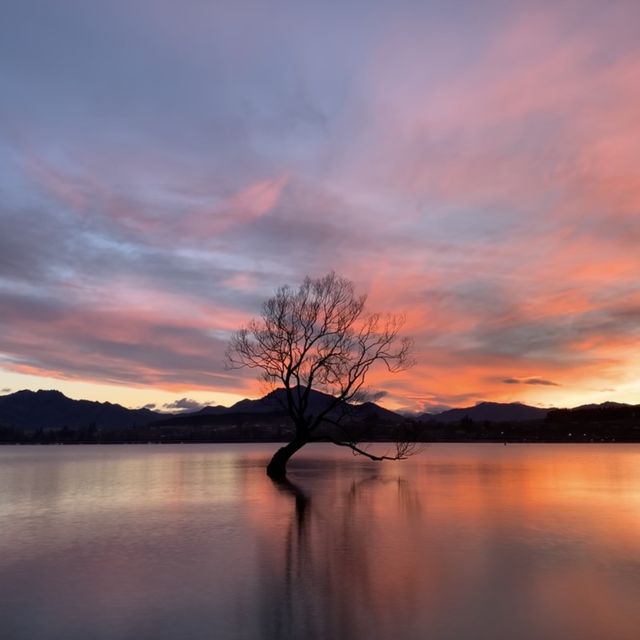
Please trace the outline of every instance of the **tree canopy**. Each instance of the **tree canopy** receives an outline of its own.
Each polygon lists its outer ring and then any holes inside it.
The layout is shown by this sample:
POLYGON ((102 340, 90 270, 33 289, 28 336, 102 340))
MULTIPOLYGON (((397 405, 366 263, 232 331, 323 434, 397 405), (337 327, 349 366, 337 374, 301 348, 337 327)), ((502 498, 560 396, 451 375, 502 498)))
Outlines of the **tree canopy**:
MULTIPOLYGON (((332 272, 318 279, 307 277, 297 289, 286 286, 278 288, 273 296, 263 303, 261 314, 232 336, 227 353, 228 361, 232 367, 247 367, 256 369, 265 383, 272 388, 283 387, 286 393, 286 408, 295 428, 295 435, 291 443, 276 453, 267 470, 272 477, 285 475, 287 460, 305 444, 314 440, 319 426, 324 423, 338 424, 346 414, 348 406, 366 399, 365 379, 373 366, 382 365, 390 372, 397 372, 410 366, 411 339, 399 335, 405 320, 402 315, 371 313, 366 310, 366 295, 356 295, 352 282, 332 272), (312 389, 329 395, 330 399, 319 408, 311 402, 312 389)), ((394 456, 372 456, 348 439, 333 441, 337 444, 347 446, 374 459, 405 457, 409 448, 399 447, 394 456)))

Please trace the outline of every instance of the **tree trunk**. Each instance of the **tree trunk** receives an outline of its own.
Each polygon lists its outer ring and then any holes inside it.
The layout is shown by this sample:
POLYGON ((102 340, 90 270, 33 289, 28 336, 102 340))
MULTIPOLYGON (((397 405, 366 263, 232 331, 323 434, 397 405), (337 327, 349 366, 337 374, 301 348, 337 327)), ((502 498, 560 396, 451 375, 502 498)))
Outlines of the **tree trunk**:
POLYGON ((271 460, 267 466, 267 475, 275 481, 282 481, 286 480, 286 467, 290 458, 308 442, 306 439, 297 438, 275 452, 271 460))

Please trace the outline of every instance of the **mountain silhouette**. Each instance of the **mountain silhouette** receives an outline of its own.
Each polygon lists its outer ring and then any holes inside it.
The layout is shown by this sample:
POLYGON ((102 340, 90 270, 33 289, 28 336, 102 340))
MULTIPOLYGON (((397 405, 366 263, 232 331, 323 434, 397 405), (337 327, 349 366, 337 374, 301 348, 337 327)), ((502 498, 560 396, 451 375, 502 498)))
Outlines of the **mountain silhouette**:
POLYGON ((549 410, 518 403, 508 403, 482 402, 472 407, 451 409, 438 414, 424 414, 419 418, 423 421, 431 421, 443 423, 454 423, 467 418, 476 421, 507 422, 513 422, 535 420, 543 420, 546 416, 549 410))
POLYGON ((147 409, 129 409, 117 404, 84 400, 74 400, 55 390, 41 390, 37 391, 23 390, 0 397, 0 423, 7 427, 19 429, 60 429, 65 427, 74 428, 92 426, 109 429, 144 425, 162 415, 147 409))
MULTIPOLYGON (((205 407, 197 412, 181 414, 158 420, 155 424, 176 425, 185 424, 196 425, 229 424, 233 422, 233 416, 245 420, 252 416, 266 422, 271 422, 280 420, 287 415, 287 395, 285 389, 279 388, 258 399, 244 399, 227 408, 219 406, 205 407)), ((332 412, 333 417, 344 413, 350 421, 362 422, 366 420, 393 424, 403 422, 405 418, 372 402, 352 405, 342 402, 332 412)), ((312 389, 309 393, 308 409, 306 413, 317 415, 335 402, 335 398, 322 392, 312 389)), ((293 393, 297 393, 297 388, 293 388, 293 393)))
MULTIPOLYGON (((108 430, 143 426, 153 423, 205 425, 214 423, 233 424, 236 419, 259 419, 269 423, 286 415, 286 393, 284 389, 278 389, 261 398, 241 400, 230 407, 218 406, 205 407, 196 412, 163 413, 146 409, 130 409, 114 403, 72 399, 57 390, 21 391, 0 397, 0 423, 3 427, 23 430, 95 427, 108 430)), ((393 423, 404 421, 403 417, 368 401, 360 405, 344 405, 339 409, 348 410, 350 419, 358 421, 371 420, 393 423)), ((334 400, 331 396, 311 389, 309 400, 309 412, 315 414, 325 409, 334 400)))
MULTIPOLYGON (((255 426, 281 424, 287 421, 285 389, 277 389, 261 398, 242 400, 229 407, 219 406, 204 407, 200 411, 184 413, 163 413, 146 409, 130 409, 114 403, 71 399, 56 390, 20 391, 0 397, 0 424, 4 429, 31 430, 83 429, 89 427, 108 431, 135 428, 151 425, 231 426, 235 424, 250 423, 255 426)), ((637 415, 638 407, 612 402, 588 405, 571 409, 544 409, 519 403, 483 402, 471 407, 451 409, 437 414, 422 414, 413 420, 423 424, 454 424, 466 419, 478 422, 513 423, 549 419, 565 421, 580 419, 605 420, 637 415)), ((398 425, 406 422, 408 418, 371 402, 353 405, 340 404, 334 415, 345 413, 350 423, 398 425)), ((309 413, 316 415, 334 401, 332 397, 319 391, 311 390, 309 400, 309 413)))

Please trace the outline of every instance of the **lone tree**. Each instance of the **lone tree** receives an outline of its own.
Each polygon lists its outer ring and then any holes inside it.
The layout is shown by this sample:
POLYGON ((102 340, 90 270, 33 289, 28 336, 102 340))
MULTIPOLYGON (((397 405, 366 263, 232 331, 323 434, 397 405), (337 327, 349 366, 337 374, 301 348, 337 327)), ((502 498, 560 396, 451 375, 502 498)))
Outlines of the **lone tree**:
POLYGON ((332 272, 321 278, 314 279, 307 277, 297 290, 285 285, 277 289, 274 296, 264 302, 261 315, 232 336, 227 352, 227 358, 231 367, 249 367, 259 371, 264 382, 272 388, 284 387, 284 405, 294 425, 294 435, 290 442, 275 452, 267 467, 267 473, 273 480, 285 480, 287 461, 308 442, 329 441, 375 460, 405 458, 412 452, 412 443, 397 441, 395 454, 377 456, 359 447, 356 441, 343 430, 344 439, 318 435, 318 428, 324 424, 341 427, 351 405, 366 399, 364 385, 366 376, 375 365, 384 365, 389 372, 397 372, 410 366, 411 339, 398 336, 404 322, 403 316, 368 313, 365 307, 366 295, 356 295, 352 282, 332 272), (327 399, 319 406, 311 401, 312 389, 327 394, 327 399))

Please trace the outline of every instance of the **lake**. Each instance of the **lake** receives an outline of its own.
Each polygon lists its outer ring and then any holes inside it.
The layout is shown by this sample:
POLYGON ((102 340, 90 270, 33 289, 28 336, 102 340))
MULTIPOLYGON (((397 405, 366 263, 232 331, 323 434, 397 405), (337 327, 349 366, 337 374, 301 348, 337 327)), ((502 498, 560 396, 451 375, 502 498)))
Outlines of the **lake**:
POLYGON ((431 445, 407 461, 374 463, 332 446, 310 446, 291 461, 291 487, 276 487, 265 475, 263 466, 278 445, 192 445, 0 447, 0 637, 7 640, 234 639, 512 640, 517 639, 636 640, 640 635, 640 445, 431 445))

